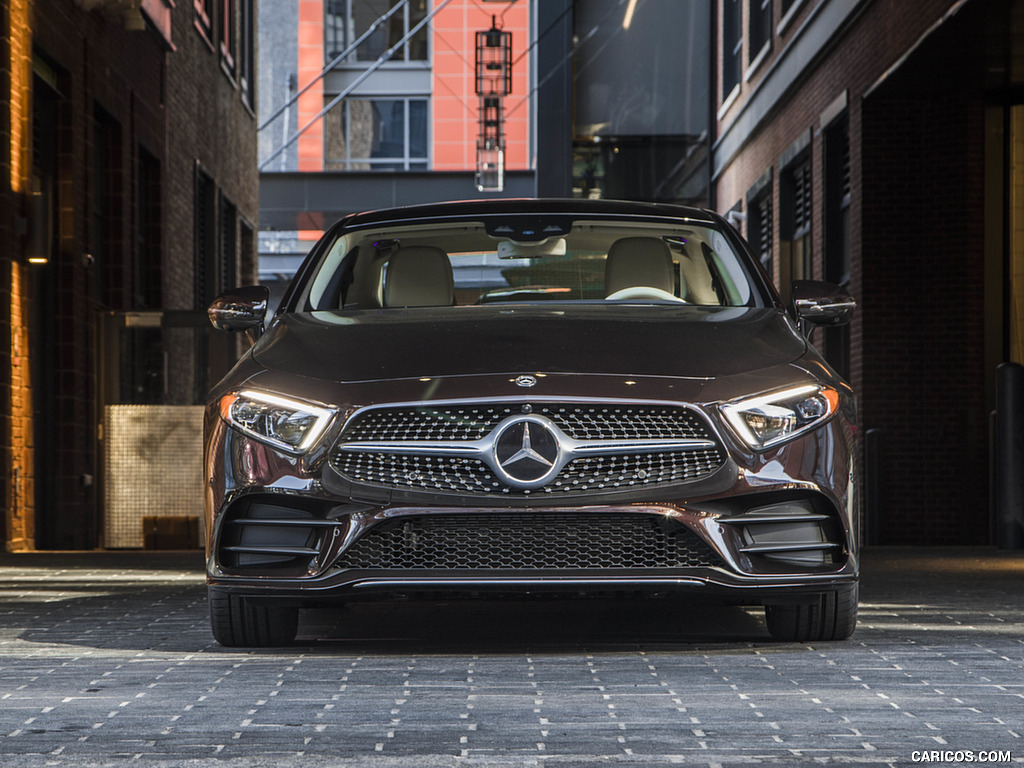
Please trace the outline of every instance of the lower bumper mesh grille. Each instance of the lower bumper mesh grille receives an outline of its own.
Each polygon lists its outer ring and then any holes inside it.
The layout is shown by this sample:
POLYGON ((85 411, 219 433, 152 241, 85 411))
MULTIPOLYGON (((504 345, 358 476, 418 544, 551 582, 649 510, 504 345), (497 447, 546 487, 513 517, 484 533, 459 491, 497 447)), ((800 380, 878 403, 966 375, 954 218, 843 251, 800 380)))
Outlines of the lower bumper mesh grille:
POLYGON ((337 564, 344 568, 373 569, 450 569, 518 570, 631 569, 697 567, 718 565, 722 562, 709 546, 688 530, 670 522, 675 531, 667 532, 658 517, 636 514, 537 513, 471 514, 433 515, 381 523, 370 530, 342 555, 337 564))

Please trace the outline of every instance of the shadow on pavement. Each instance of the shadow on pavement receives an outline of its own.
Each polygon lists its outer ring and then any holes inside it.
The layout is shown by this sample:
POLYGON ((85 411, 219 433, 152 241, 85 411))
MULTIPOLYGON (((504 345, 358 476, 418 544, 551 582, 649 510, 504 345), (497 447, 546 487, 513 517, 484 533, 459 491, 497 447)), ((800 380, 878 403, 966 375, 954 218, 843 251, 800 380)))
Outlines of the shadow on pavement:
MULTIPOLYGON (((182 653, 351 654, 478 653, 483 654, 639 650, 704 652, 717 649, 735 652, 749 646, 802 647, 773 642, 766 631, 760 609, 709 605, 678 599, 535 599, 355 602, 337 609, 308 609, 302 612, 299 641, 288 650, 226 650, 214 643, 209 631, 202 553, 103 552, 0 555, 0 636, 11 652, 11 642, 99 649, 182 653)), ((861 624, 853 642, 887 633, 915 633, 938 621, 943 632, 1004 632, 1016 626, 1020 594, 1024 587, 1024 554, 984 548, 915 549, 882 547, 864 553, 861 624), (948 616, 959 611, 962 618, 951 624, 948 616)))

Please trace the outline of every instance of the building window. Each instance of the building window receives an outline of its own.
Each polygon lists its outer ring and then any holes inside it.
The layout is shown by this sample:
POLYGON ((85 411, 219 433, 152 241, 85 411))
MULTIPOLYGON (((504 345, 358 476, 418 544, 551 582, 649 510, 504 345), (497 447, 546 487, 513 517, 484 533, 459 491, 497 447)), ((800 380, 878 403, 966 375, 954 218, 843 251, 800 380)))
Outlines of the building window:
POLYGON ((235 286, 238 281, 238 224, 237 207, 225 195, 221 194, 219 201, 218 221, 220 230, 218 241, 218 257, 217 292, 220 293, 235 286))
POLYGON ((813 266, 811 244, 812 214, 812 182, 810 158, 806 157, 791 164, 780 176, 780 200, 782 217, 780 221, 780 291, 788 301, 792 280, 812 279, 813 266))
POLYGON ((722 84, 721 99, 724 103, 740 82, 741 72, 742 38, 742 24, 740 0, 723 0, 723 11, 722 84))
POLYGON ((213 179, 197 167, 195 178, 194 209, 194 263, 194 286, 195 308, 204 310, 217 294, 220 288, 217 272, 218 265, 216 220, 217 208, 217 190, 213 179))
POLYGON ((122 125, 97 103, 94 107, 91 212, 92 223, 90 245, 91 252, 97 257, 94 270, 97 293, 102 304, 111 309, 120 310, 131 309, 131 296, 126 294, 126 289, 130 284, 127 273, 129 268, 124 259, 124 168, 122 160, 122 125))
POLYGON ((773 218, 771 188, 769 184, 767 189, 762 190, 757 197, 748 202, 748 242, 769 276, 773 276, 773 218))
POLYGON ((143 309, 159 308, 163 305, 162 282, 162 202, 162 183, 160 162, 150 153, 140 146, 138 150, 136 213, 136 243, 134 260, 135 286, 135 299, 134 306, 143 309))
POLYGON ((770 43, 772 31, 772 10, 773 0, 748 0, 749 24, 749 51, 748 55, 750 63, 755 61, 762 53, 770 43))
MULTIPOLYGON (((370 33, 345 59, 350 62, 373 62, 387 51, 400 43, 427 15, 427 1, 421 0, 325 0, 325 52, 327 60, 333 60, 368 32, 370 33), (381 19, 392 11, 389 17, 378 24, 381 19)), ((427 30, 425 26, 420 29, 395 52, 391 60, 404 61, 425 61, 428 57, 427 30)))
POLYGON ((193 0, 194 16, 194 22, 197 29, 201 32, 208 42, 213 42, 213 35, 214 0, 193 0))
POLYGON ((243 102, 251 109, 255 108, 254 90, 255 66, 254 52, 255 46, 254 17, 254 0, 239 0, 240 10, 239 55, 239 85, 243 102))
POLYGON ((840 285, 847 285, 850 279, 850 224, 849 219, 850 197, 850 171, 848 122, 845 116, 832 124, 825 132, 825 223, 825 279, 840 285))
POLYGON ((220 0, 221 7, 220 41, 219 46, 222 65, 226 71, 233 77, 235 73, 235 46, 236 42, 235 15, 235 0, 220 0))
MULTIPOLYGON (((824 279, 845 288, 849 287, 851 266, 850 249, 850 167, 848 118, 845 113, 824 130, 824 279)), ((846 325, 834 328, 827 328, 824 334, 824 352, 827 360, 841 376, 848 379, 850 368, 850 327, 846 325)))
POLYGON ((382 98, 378 99, 346 99, 327 114, 326 170, 426 170, 428 166, 427 149, 428 145, 427 100, 420 98, 382 98))

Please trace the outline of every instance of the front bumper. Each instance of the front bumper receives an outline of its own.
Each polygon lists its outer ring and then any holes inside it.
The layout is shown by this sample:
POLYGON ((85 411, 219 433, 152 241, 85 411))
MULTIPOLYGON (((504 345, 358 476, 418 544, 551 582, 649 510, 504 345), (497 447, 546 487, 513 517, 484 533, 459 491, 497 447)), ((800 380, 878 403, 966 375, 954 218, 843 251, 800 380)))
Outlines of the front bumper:
POLYGON ((326 479, 325 461, 284 455, 233 430, 211 411, 207 422, 207 581, 212 587, 254 598, 283 602, 373 599, 391 595, 418 595, 678 593, 750 604, 801 602, 823 592, 853 588, 859 576, 854 456, 849 424, 837 417, 818 430, 762 455, 746 455, 735 451, 714 479, 664 492, 666 497, 635 501, 617 497, 586 505, 475 506, 395 503, 393 499, 354 498, 326 479), (526 514, 542 525, 568 514, 597 521, 615 515, 652 522, 670 536, 683 537, 710 553, 708 558, 672 568, 662 561, 649 568, 618 560, 604 567, 482 567, 472 561, 439 567, 362 567, 345 564, 344 555, 386 525, 435 519, 455 520, 471 515, 482 521, 526 514))

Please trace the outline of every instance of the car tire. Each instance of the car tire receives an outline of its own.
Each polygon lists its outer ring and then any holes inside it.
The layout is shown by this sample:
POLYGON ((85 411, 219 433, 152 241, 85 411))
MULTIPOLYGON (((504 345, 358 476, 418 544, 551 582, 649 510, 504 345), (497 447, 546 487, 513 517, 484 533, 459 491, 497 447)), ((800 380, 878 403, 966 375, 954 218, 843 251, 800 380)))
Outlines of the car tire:
POLYGON ((298 628, 298 608, 255 604, 244 597, 208 587, 208 598, 212 633, 219 644, 226 647, 271 647, 288 645, 294 641, 298 628))
POLYGON ((858 586, 854 584, 853 588, 823 593, 812 603, 792 605, 769 604, 765 606, 765 614, 768 631, 775 640, 798 642, 844 640, 852 635, 856 626, 859 600, 858 586))

